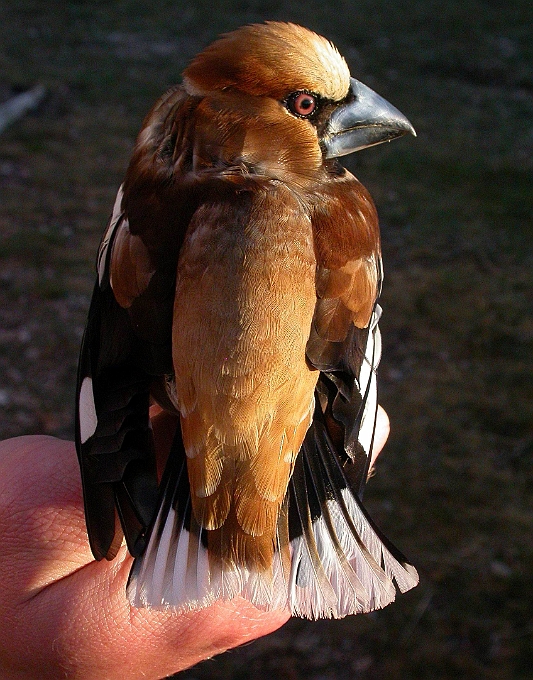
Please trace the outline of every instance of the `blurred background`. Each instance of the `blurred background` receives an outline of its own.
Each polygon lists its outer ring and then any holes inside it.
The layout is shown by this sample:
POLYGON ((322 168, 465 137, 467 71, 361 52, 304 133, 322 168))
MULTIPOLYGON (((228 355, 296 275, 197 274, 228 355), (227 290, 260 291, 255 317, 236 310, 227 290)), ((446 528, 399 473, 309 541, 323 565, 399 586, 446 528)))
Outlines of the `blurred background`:
POLYGON ((381 401, 391 416, 392 434, 364 500, 375 520, 420 569, 421 585, 384 611, 338 621, 312 623, 294 620, 274 635, 183 672, 182 680, 266 678, 293 680, 485 678, 491 680, 533 678, 533 298, 532 238, 533 198, 533 2, 514 0, 504 6, 495 0, 365 0, 309 1, 197 0, 49 2, 34 0, 5 0, 0 3, 0 103, 40 82, 48 91, 39 107, 0 134, 0 436, 42 432, 71 438, 77 355, 93 284, 95 253, 143 117, 156 98, 178 79, 187 61, 219 33, 249 22, 276 19, 299 22, 335 41, 355 76, 387 98, 411 119, 419 135, 358 153, 346 162, 374 196, 381 218, 385 269, 381 401))

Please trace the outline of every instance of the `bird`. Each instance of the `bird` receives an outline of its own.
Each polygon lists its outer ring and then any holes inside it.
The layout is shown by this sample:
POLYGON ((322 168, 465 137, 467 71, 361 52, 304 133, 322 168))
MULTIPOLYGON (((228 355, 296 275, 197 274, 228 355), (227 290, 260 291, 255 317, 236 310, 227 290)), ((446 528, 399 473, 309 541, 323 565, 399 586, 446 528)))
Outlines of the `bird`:
POLYGON ((97 255, 97 275, 79 359, 76 418, 76 442, 81 471, 89 543, 96 559, 114 559, 124 539, 134 560, 126 592, 132 606, 181 611, 200 609, 219 599, 245 598, 262 610, 286 609, 303 618, 339 618, 384 607, 419 582, 416 569, 382 534, 361 503, 368 475, 377 413, 377 369, 381 353, 379 297, 383 279, 377 210, 366 188, 337 160, 344 155, 415 132, 405 115, 351 75, 346 62, 332 42, 299 25, 273 21, 247 25, 219 37, 187 64, 180 84, 170 88, 155 104, 144 121, 97 255), (154 403, 175 416, 176 430, 164 472, 158 477, 149 410, 154 403))

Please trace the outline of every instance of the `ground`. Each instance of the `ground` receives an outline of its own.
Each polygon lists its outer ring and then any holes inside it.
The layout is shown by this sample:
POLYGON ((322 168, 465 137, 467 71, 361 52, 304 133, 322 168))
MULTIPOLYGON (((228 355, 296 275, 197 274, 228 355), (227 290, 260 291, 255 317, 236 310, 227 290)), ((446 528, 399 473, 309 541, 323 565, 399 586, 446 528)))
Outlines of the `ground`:
POLYGON ((40 109, 0 135, 0 435, 43 432, 71 438, 77 354, 93 283, 95 253, 142 118, 158 95, 175 82, 187 61, 220 32, 254 20, 281 19, 302 23, 332 39, 347 58, 353 74, 395 104, 413 123, 419 135, 358 153, 349 165, 374 196, 381 218, 385 267, 381 400, 392 418, 392 436, 364 499, 373 517, 420 570, 422 584, 383 612, 331 622, 312 623, 294 620, 278 633, 181 674, 184 680, 243 678, 295 680, 482 678, 500 680, 533 678, 533 543, 532 462, 533 454, 533 275, 531 243, 533 210, 533 5, 527 0, 514 0, 504 12, 496 1, 370 0, 305 3, 245 0, 152 3, 130 0, 48 3, 9 0, 0 6, 0 101, 40 81, 48 87, 48 97, 40 109))

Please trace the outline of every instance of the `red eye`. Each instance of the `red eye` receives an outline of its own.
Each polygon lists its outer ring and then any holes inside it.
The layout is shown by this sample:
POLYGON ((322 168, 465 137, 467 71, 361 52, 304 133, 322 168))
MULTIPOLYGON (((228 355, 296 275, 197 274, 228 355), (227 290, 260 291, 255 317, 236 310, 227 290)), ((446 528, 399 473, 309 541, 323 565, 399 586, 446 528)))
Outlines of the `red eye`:
POLYGON ((289 110, 298 117, 306 118, 313 114, 317 105, 317 100, 315 96, 306 92, 296 92, 289 96, 287 103, 289 110))

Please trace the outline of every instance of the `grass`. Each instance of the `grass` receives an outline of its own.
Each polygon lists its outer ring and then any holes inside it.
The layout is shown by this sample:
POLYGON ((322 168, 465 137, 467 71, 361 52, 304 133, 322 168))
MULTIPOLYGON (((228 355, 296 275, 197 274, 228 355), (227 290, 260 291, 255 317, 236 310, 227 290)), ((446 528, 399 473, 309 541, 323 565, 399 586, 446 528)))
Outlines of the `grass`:
POLYGON ((184 672, 183 678, 377 679, 382 678, 521 680, 532 677, 533 649, 532 527, 533 387, 532 249, 533 167, 533 5, 527 0, 515 0, 507 10, 490 0, 434 1, 339 0, 334 4, 240 0, 150 3, 131 0, 49 3, 12 0, 0 6, 0 96, 7 97, 12 87, 44 82, 50 94, 40 111, 17 123, 0 137, 0 430, 3 437, 37 431, 71 437, 73 388, 78 348, 91 291, 96 248, 141 120, 155 98, 174 82, 189 59, 220 32, 263 18, 295 20, 332 38, 347 57, 353 73, 390 100, 413 121, 419 136, 357 154, 349 163, 376 200, 381 217, 386 274, 383 301, 384 356, 381 373, 381 399, 391 417, 394 432, 365 499, 376 520, 419 567, 422 585, 383 612, 334 622, 310 623, 294 620, 277 634, 184 672))

